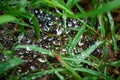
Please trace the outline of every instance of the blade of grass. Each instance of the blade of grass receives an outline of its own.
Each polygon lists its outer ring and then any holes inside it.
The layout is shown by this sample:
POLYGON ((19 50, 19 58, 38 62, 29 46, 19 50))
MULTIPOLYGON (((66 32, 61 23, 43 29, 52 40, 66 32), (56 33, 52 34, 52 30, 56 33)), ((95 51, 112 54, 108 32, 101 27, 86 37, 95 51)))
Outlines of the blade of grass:
POLYGON ((80 75, 77 75, 79 74, 75 72, 71 66, 70 66, 64 61, 63 60, 57 53, 53 52, 55 58, 68 70, 72 73, 76 80, 82 80, 82 79, 80 75))
POLYGON ((110 76, 106 76, 106 75, 100 72, 89 69, 85 68, 74 68, 75 71, 78 71, 90 74, 100 77, 104 78, 106 80, 113 80, 110 76))
POLYGON ((108 16, 111 29, 112 39, 114 47, 114 50, 117 51, 118 49, 116 40, 115 36, 115 32, 114 23, 112 16, 109 11, 107 15, 108 15, 108 16))
POLYGON ((47 59, 48 66, 49 65, 53 71, 59 79, 60 80, 64 80, 64 77, 60 74, 59 73, 59 72, 55 70, 55 69, 47 59))
POLYGON ((76 4, 77 7, 83 16, 86 17, 86 13, 85 12, 79 4, 76 4))
POLYGON ((5 24, 3 23, 11 22, 16 20, 16 17, 15 17, 11 15, 4 15, 0 16, 0 24, 5 24))
POLYGON ((38 47, 35 45, 17 45, 16 47, 15 45, 15 50, 25 48, 26 49, 30 49, 31 50, 40 52, 42 54, 46 54, 52 57, 53 57, 53 55, 51 51, 38 47))
POLYGON ((120 60, 116 61, 115 61, 107 63, 107 65, 116 66, 116 67, 120 67, 120 60))
POLYGON ((9 60, 0 64, 0 74, 2 74, 6 71, 22 63, 23 61, 19 58, 13 58, 9 60))
POLYGON ((33 18, 30 20, 33 22, 33 26, 35 31, 35 33, 38 39, 42 38, 40 36, 40 27, 36 17, 34 15, 33 18))
MULTIPOLYGON (((113 79, 109 76, 107 76, 100 72, 89 69, 83 68, 73 68, 74 71, 79 71, 85 73, 90 74, 95 76, 104 78, 106 80, 108 79, 111 80, 113 79)), ((39 77, 41 77, 45 75, 52 74, 53 72, 53 71, 51 68, 50 70, 38 71, 40 72, 33 73, 26 76, 21 79, 22 80, 33 80, 39 77)), ((60 72, 66 72, 66 69, 62 68, 54 68, 55 71, 60 72)), ((81 79, 76 79, 79 80, 81 79)))
POLYGON ((71 49, 75 48, 75 47, 80 39, 82 35, 85 31, 86 25, 86 23, 84 23, 82 27, 81 27, 76 35, 72 41, 72 43, 70 43, 70 47, 71 49))
POLYGON ((69 9, 68 9, 63 1, 59 0, 43 0, 46 2, 54 6, 55 7, 57 7, 67 12, 68 14, 73 15, 73 12, 69 9))
POLYGON ((80 0, 68 0, 66 4, 67 7, 71 9, 74 5, 78 3, 80 0))
MULTIPOLYGON (((51 70, 38 71, 40 72, 33 73, 26 76, 22 79, 20 80, 33 80, 39 77, 39 78, 45 75, 52 74, 53 73, 53 69, 49 69, 51 70)), ((54 70, 58 72, 63 71, 66 69, 60 68, 55 68, 54 70)))
POLYGON ((40 35, 40 28, 37 18, 32 14, 28 12, 25 11, 20 14, 20 15, 25 18, 28 19, 29 19, 29 22, 30 20, 33 24, 33 25, 35 32, 36 37, 39 39, 41 38, 40 35))
POLYGON ((104 4, 105 5, 99 8, 86 13, 86 14, 80 14, 82 13, 75 14, 76 17, 80 17, 83 18, 87 16, 87 17, 94 17, 100 14, 102 14, 111 10, 119 7, 120 5, 120 4, 119 0, 114 0, 108 3, 104 4), (87 15, 85 16, 83 15, 87 15))
POLYGON ((87 59, 85 58, 89 57, 90 54, 99 46, 104 42, 102 41, 96 41, 94 45, 91 46, 82 52, 80 53, 82 54, 77 55, 76 58, 76 63, 79 64, 83 61, 81 60, 87 59))

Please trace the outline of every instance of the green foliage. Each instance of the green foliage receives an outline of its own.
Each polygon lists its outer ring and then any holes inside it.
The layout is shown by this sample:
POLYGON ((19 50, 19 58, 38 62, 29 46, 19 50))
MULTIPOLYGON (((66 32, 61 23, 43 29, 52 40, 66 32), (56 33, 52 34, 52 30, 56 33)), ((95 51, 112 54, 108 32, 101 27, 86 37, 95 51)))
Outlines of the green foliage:
POLYGON ((13 16, 9 15, 4 15, 0 16, 0 24, 3 24, 8 22, 12 22, 16 20, 17 19, 13 16))
POLYGON ((119 0, 116 0, 109 2, 105 4, 103 4, 105 5, 99 8, 86 13, 87 14, 81 14, 81 13, 76 15, 76 17, 82 17, 82 18, 87 16, 88 17, 94 17, 98 15, 102 14, 106 12, 110 12, 109 11, 119 7, 120 5, 119 0))
POLYGON ((12 59, 5 61, 7 62, 2 62, 0 65, 0 74, 6 73, 4 72, 10 69, 15 67, 16 66, 17 66, 23 62, 20 58, 12 58, 12 59))
POLYGON ((15 50, 25 48, 33 51, 37 51, 43 54, 46 54, 52 57, 53 57, 53 55, 51 51, 38 47, 34 45, 17 45, 15 48, 15 50))

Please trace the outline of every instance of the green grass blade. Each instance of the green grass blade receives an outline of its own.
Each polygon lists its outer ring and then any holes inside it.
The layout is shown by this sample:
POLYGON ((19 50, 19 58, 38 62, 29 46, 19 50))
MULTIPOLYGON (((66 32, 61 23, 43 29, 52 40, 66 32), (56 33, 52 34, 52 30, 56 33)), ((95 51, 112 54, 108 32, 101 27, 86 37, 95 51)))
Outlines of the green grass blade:
POLYGON ((81 27, 76 35, 69 45, 70 47, 70 49, 76 48, 75 47, 80 39, 82 35, 85 31, 86 25, 86 23, 84 23, 82 27, 81 27))
POLYGON ((90 74, 100 77, 104 78, 106 80, 111 80, 113 79, 109 76, 106 76, 106 75, 100 72, 89 69, 85 68, 74 68, 75 71, 78 71, 90 74))
MULTIPOLYGON (((88 17, 94 17, 100 14, 102 14, 111 10, 119 7, 120 5, 120 4, 119 0, 114 0, 108 3, 104 4, 104 6, 99 8, 86 13, 85 15, 88 17)), ((81 14, 76 14, 76 17, 83 17, 81 18, 85 17, 84 14, 83 14, 79 13, 81 14)))
POLYGON ((67 12, 68 14, 73 15, 73 12, 69 9, 66 7, 65 2, 64 4, 62 0, 62 3, 61 0, 43 0, 46 2, 55 7, 57 7, 67 12))
POLYGON ((115 61, 107 63, 109 65, 113 66, 120 67, 120 60, 116 61, 115 61))
POLYGON ((40 28, 37 18, 32 14, 28 12, 25 11, 23 12, 19 15, 27 19, 32 20, 30 21, 34 24, 33 25, 35 31, 35 34, 38 39, 40 39, 40 28))
POLYGON ((78 4, 76 4, 77 7, 83 16, 86 17, 86 14, 82 7, 78 4))
POLYGON ((33 26, 35 31, 35 33, 38 39, 40 39, 40 27, 36 17, 34 15, 33 18, 30 20, 33 22, 33 26))
POLYGON ((81 76, 73 70, 73 68, 66 63, 58 54, 54 52, 54 56, 65 68, 71 72, 76 80, 82 80, 81 76))
POLYGON ((114 29, 115 25, 114 27, 114 22, 111 14, 110 13, 109 11, 108 16, 111 29, 112 39, 114 47, 114 50, 117 51, 118 50, 117 43, 115 36, 115 27, 114 29))
POLYGON ((0 17, 0 24, 3 24, 9 22, 15 21, 17 19, 13 16, 9 15, 3 15, 1 16, 0 17))
MULTIPOLYGON (((99 77, 101 77, 107 80, 107 79, 111 80, 113 79, 109 76, 107 76, 100 72, 89 69, 83 68, 73 68, 74 71, 77 71, 89 74, 99 77)), ((41 77, 45 75, 52 74, 53 73, 53 69, 50 69, 51 70, 38 71, 40 72, 33 73, 26 76, 22 79, 20 80, 31 80, 35 79, 39 77, 41 77)), ((55 71, 58 72, 63 72, 64 71, 65 73, 66 69, 62 68, 54 68, 55 71)), ((78 78, 78 80, 79 80, 79 79, 78 78)))
POLYGON ((66 4, 67 7, 71 9, 74 5, 78 3, 80 0, 68 0, 66 4))
POLYGON ((0 64, 0 74, 2 74, 6 71, 22 63, 22 60, 19 58, 13 58, 9 60, 0 64))
POLYGON ((51 51, 38 47, 35 45, 18 45, 15 47, 15 51, 17 49, 27 48, 25 49, 30 49, 31 50, 40 52, 42 54, 46 54, 52 57, 53 57, 53 55, 51 51))
POLYGON ((91 46, 85 50, 80 54, 76 56, 76 63, 78 64, 82 62, 82 60, 87 59, 85 58, 89 57, 90 54, 99 46, 104 42, 102 41, 96 41, 94 45, 91 46))
MULTIPOLYGON (((33 73, 28 75, 21 80, 33 80, 39 77, 41 77, 45 75, 52 74, 54 72, 53 69, 49 69, 51 70, 38 71, 40 72, 33 73)), ((57 72, 64 71, 66 69, 60 68, 55 68, 54 70, 57 72)))

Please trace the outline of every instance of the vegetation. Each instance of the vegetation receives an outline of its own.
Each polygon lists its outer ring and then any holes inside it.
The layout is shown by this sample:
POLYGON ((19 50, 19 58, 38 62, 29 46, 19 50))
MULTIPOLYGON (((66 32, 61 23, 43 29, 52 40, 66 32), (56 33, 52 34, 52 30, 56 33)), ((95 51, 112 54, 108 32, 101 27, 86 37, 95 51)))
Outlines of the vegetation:
MULTIPOLYGON (((119 69, 120 63, 120 56, 119 58, 120 52, 119 54, 120 48, 119 44, 120 38, 120 32, 119 27, 120 27, 119 23, 115 22, 114 16, 113 14, 120 6, 119 0, 93 0, 89 1, 79 0, 34 0, 30 1, 26 0, 4 0, 0 2, 0 53, 1 57, 0 58, 1 62, 0 67, 0 78, 5 80, 33 80, 38 78, 46 80, 49 79, 49 75, 54 77, 52 78, 54 79, 67 80, 73 80, 71 79, 78 80, 120 80, 120 67, 119 69), (65 48, 66 49, 65 53, 60 50, 55 50, 56 45, 52 47, 54 47, 53 49, 49 49, 39 46, 43 38, 42 33, 44 33, 44 31, 40 25, 37 19, 38 19, 36 15, 30 11, 34 10, 35 9, 43 9, 46 13, 49 12, 53 15, 60 17, 61 17, 61 21, 63 22, 63 25, 57 28, 62 28, 63 30, 62 34, 65 35, 64 34, 68 36, 67 44, 61 44, 63 45, 59 47, 63 49, 65 48), (43 69, 45 68, 37 69, 27 74, 22 73, 18 74, 16 72, 26 60, 23 59, 15 55, 20 51, 18 50, 24 50, 24 49, 32 51, 37 52, 42 55, 46 55, 47 56, 45 60, 49 68, 43 69), (25 36, 26 33, 30 31, 30 30, 34 31, 35 38, 31 38, 38 43, 34 45, 32 44, 22 44, 21 41, 25 36), (12 47, 5 46, 5 42, 3 37, 6 35, 11 35, 13 37, 17 37, 13 34, 17 34, 18 39, 13 40, 12 47), (68 19, 74 19, 80 22, 81 26, 74 28, 74 26, 70 28, 68 27, 67 22, 68 19), (85 10, 84 6, 81 6, 81 4, 85 4, 83 3, 87 2, 92 5, 92 8, 88 10, 85 10), (85 39, 92 39, 92 42, 83 44, 81 42, 81 47, 79 46, 78 48, 78 43, 81 41, 88 41, 85 39), (11 30, 8 29, 10 23, 14 24, 11 30), (7 56, 7 59, 2 61, 2 55, 7 56), (72 35, 68 34, 66 33, 71 31, 76 33, 72 35), (80 52, 76 53, 73 51, 76 49, 80 50, 80 52), (51 62, 48 58, 48 57, 52 59, 51 62), (32 21, 32 25, 28 23, 32 21), (112 71, 113 68, 115 68, 115 71, 112 71), (88 38, 84 38, 85 35, 88 38), (4 30, 9 30, 5 32, 4 30), (99 50, 98 52, 96 51, 99 50)), ((60 37, 60 35, 54 35, 52 32, 51 34, 47 33, 48 36, 55 36, 60 37)))

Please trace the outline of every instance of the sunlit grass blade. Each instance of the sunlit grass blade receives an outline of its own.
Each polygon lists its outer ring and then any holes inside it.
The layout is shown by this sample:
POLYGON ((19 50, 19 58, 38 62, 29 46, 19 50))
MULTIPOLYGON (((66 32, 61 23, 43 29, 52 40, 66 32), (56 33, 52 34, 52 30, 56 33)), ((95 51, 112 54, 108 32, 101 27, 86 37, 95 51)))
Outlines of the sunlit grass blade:
POLYGON ((16 17, 9 15, 4 15, 0 16, 0 24, 1 24, 14 21, 16 20, 16 17))
MULTIPOLYGON (((103 4, 105 5, 99 8, 86 13, 85 15, 88 17, 94 17, 100 14, 102 14, 111 10, 119 7, 120 5, 120 4, 119 0, 114 0, 112 1, 105 4, 103 4)), ((79 13, 81 14, 76 14, 76 17, 85 17, 84 14, 83 14, 79 13)))
POLYGON ((51 51, 41 48, 35 45, 17 45, 15 48, 15 50, 25 48, 26 49, 30 49, 31 50, 40 52, 42 54, 46 54, 52 57, 53 57, 53 55, 51 51))
POLYGON ((0 74, 2 74, 6 71, 22 63, 22 60, 19 58, 13 58, 9 60, 0 64, 0 74))
POLYGON ((99 46, 104 42, 102 41, 96 41, 94 45, 91 46, 85 50, 80 54, 76 56, 76 63, 78 64, 82 62, 82 60, 87 59, 85 58, 89 57, 90 54, 99 46))

